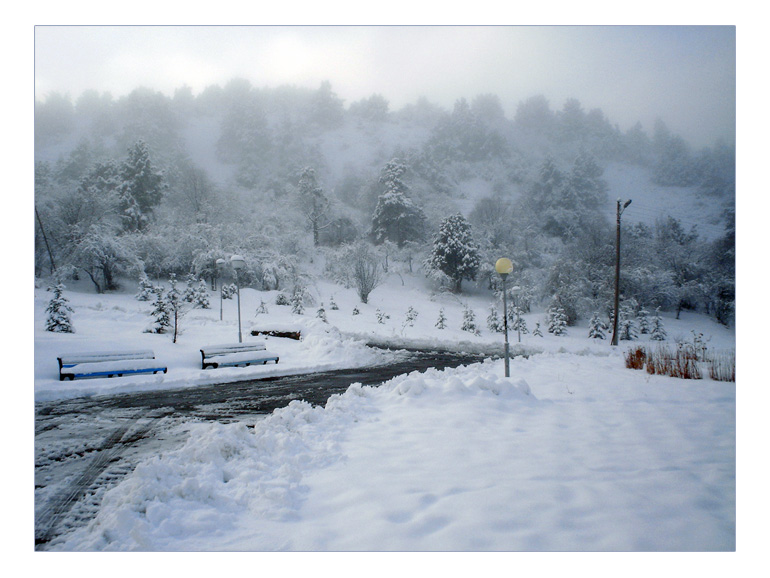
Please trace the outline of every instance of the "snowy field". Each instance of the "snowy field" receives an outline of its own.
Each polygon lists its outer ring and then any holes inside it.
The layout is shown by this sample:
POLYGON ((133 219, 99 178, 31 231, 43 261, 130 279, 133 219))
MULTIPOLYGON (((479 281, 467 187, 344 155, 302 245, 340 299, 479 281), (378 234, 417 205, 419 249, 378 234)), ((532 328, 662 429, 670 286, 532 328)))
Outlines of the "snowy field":
MULTIPOLYGON (((624 368, 623 357, 629 342, 612 349, 607 341, 587 339, 587 326, 572 327, 564 338, 547 333, 542 312, 526 315, 530 330, 540 321, 544 337, 510 334, 513 347, 533 354, 511 360, 511 379, 504 378, 501 359, 456 369, 404 375, 376 389, 354 384, 322 408, 296 401, 249 428, 239 424, 190 424, 188 444, 139 465, 133 474, 107 493, 94 522, 68 535, 55 549, 71 551, 638 551, 734 551, 736 547, 736 388, 734 383, 679 380, 624 368)), ((223 321, 219 321, 219 299, 212 294, 211 310, 193 309, 182 319, 182 333, 175 345, 170 336, 145 333, 151 304, 135 300, 132 291, 96 296, 84 286, 65 293, 73 309, 74 335, 44 332, 44 309, 50 296, 42 286, 35 291, 35 398, 40 400, 174 387, 383 362, 390 353, 365 347, 364 341, 472 351, 499 351, 503 335, 486 330, 485 319, 491 304, 489 295, 428 297, 417 279, 393 279, 373 292, 368 306, 358 303, 353 291, 320 282, 315 288, 317 303, 300 316, 275 303, 275 293, 241 290, 244 341, 261 340, 282 359, 277 365, 201 371, 200 346, 238 341, 236 300, 224 300, 223 321), (57 355, 68 351, 150 348, 169 369, 166 375, 58 382, 57 355), (250 328, 302 329, 302 341, 251 336, 250 328), (480 335, 460 330, 464 304, 475 310, 480 335), (444 330, 434 328, 440 308, 448 320, 444 330), (412 327, 405 320, 409 306, 419 313, 412 327), (315 317, 323 300, 328 324, 315 317), (378 324, 377 309, 391 317, 378 324), (262 301, 269 312, 254 315, 262 301), (328 307, 332 296, 339 310, 328 307)), ((670 342, 692 339, 692 330, 702 333, 709 349, 734 348, 735 333, 702 316, 684 313, 681 320, 664 318, 670 342)))

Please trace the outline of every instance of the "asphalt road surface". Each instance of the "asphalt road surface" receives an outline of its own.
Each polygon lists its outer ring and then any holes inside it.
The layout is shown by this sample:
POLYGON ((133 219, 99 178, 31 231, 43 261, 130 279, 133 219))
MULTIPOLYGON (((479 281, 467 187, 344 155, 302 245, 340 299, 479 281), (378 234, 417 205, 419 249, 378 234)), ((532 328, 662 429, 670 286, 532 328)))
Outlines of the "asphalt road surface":
POLYGON ((411 352, 392 363, 380 366, 264 379, 218 385, 107 396, 100 396, 39 403, 35 407, 35 550, 56 550, 58 540, 68 532, 85 524, 96 515, 104 493, 132 471, 139 462, 155 454, 175 448, 184 443, 185 437, 179 425, 189 421, 217 420, 224 423, 238 421, 252 425, 277 408, 287 406, 292 400, 303 400, 316 405, 323 405, 331 395, 344 392, 352 383, 374 386, 400 374, 470 364, 484 359, 481 355, 431 352, 411 352))

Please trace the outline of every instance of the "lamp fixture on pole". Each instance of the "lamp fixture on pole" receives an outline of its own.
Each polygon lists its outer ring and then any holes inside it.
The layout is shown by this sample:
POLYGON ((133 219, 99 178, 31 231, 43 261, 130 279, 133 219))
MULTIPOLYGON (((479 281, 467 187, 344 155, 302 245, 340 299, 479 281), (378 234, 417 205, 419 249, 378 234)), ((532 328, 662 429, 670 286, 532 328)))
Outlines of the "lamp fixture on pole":
POLYGON ((504 325, 504 357, 505 377, 510 377, 509 358, 509 347, 508 334, 507 313, 506 278, 513 270, 513 264, 508 258, 501 258, 496 261, 495 268, 496 272, 501 276, 503 283, 504 325))

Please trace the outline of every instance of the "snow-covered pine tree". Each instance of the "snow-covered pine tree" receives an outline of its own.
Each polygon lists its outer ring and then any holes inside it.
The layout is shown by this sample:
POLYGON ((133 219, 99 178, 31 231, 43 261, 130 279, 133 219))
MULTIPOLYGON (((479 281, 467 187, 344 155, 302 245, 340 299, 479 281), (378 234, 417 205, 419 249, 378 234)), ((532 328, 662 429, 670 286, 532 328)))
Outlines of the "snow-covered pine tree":
POLYGON ((461 284, 463 279, 475 280, 481 261, 479 247, 473 239, 471 226, 460 213, 447 218, 442 221, 439 231, 434 238, 431 253, 426 262, 428 269, 441 271, 451 280, 453 285, 452 290, 458 294, 461 290, 461 284))
POLYGON ((473 310, 466 304, 463 311, 463 319, 462 323, 461 330, 470 332, 477 335, 480 333, 476 325, 475 318, 475 314, 473 310))
POLYGON ((376 244, 380 244, 386 241, 394 242, 401 249, 409 240, 419 240, 423 238, 424 225, 426 218, 423 212, 408 196, 409 188, 402 178, 407 169, 405 164, 397 159, 393 159, 386 164, 380 173, 379 182, 385 190, 379 197, 372 219, 371 236, 376 244))
POLYGON ((664 328, 663 323, 662 317, 660 315, 660 310, 661 309, 657 308, 654 315, 652 319, 652 327, 650 335, 650 340, 662 341, 666 340, 667 334, 664 328))
POLYGON ((523 334, 528 334, 528 329, 526 324, 526 320, 522 316, 522 310, 518 307, 512 307, 513 313, 511 327, 512 331, 519 332, 523 334))
POLYGON ((317 318, 322 320, 324 323, 328 323, 325 309, 322 302, 321 302, 320 306, 317 311, 316 316, 317 318))
POLYGON ((445 329, 447 320, 443 308, 441 308, 439 312, 439 313, 435 327, 441 330, 445 329))
POLYGON ((222 299, 232 299, 237 292, 237 285, 233 283, 229 284, 223 284, 221 288, 222 294, 222 299))
POLYGON ((192 302, 194 306, 204 309, 210 309, 210 302, 208 290, 206 283, 203 279, 200 279, 197 284, 194 290, 192 297, 192 302))
POLYGON ((621 318, 618 325, 619 325, 618 331, 620 340, 632 340, 637 338, 638 336, 635 325, 633 319, 627 318, 621 318))
POLYGON ((295 291, 292 296, 290 300, 291 305, 292 309, 292 313, 300 315, 304 313, 303 295, 303 291, 295 291))
POLYGON ((500 320, 497 310, 494 306, 491 306, 489 315, 488 315, 486 320, 489 331, 494 333, 504 331, 504 327, 500 320))
POLYGON ((60 281, 46 289, 53 293, 52 297, 46 309, 47 316, 45 330, 51 332, 74 333, 74 329, 71 320, 70 316, 73 312, 66 297, 63 294, 65 287, 60 281))
POLYGON ((352 313, 353 316, 359 315, 360 313, 360 311, 357 306, 354 306, 352 313))
POLYGON ((339 310, 339 306, 336 303, 333 296, 330 298, 330 302, 329 309, 332 310, 339 310))
POLYGON ((162 286, 154 286, 153 291, 154 297, 153 308, 150 314, 152 318, 152 322, 144 332, 155 333, 161 334, 166 332, 171 326, 171 317, 165 296, 165 292, 162 286))
POLYGON ((139 282, 139 291, 135 296, 137 300, 142 301, 150 301, 153 297, 153 290, 154 286, 145 273, 142 273, 139 282))
POLYGON ((649 312, 643 307, 641 307, 637 315, 637 322, 639 326, 639 330, 640 334, 650 334, 651 326, 649 312))
POLYGON ((606 337, 607 326, 604 322, 600 317, 598 313, 594 313, 589 323, 589 333, 587 337, 597 339, 605 339, 606 337))
POLYGON ((194 273, 190 272, 187 276, 185 280, 186 285, 185 290, 181 293, 181 297, 183 301, 190 303, 194 303, 196 295, 197 285, 197 279, 194 273))
POLYGON ((548 310, 548 332, 558 336, 566 335, 567 331, 567 316, 562 307, 554 306, 548 310))

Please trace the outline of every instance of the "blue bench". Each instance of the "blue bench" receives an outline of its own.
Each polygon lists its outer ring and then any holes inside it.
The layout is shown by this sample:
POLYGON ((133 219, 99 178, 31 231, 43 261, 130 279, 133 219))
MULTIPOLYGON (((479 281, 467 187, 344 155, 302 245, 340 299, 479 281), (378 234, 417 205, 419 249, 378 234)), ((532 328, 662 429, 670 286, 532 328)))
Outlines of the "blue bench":
POLYGON ((252 364, 265 364, 269 361, 274 361, 277 365, 279 357, 267 351, 264 343, 240 343, 238 344, 232 344, 208 346, 200 349, 202 360, 202 369, 224 367, 248 366, 252 364))
POLYGON ((61 355, 57 358, 59 366, 60 380, 91 377, 109 377, 133 374, 167 372, 167 367, 155 360, 154 352, 150 350, 142 350, 140 351, 105 352, 91 352, 61 355))

